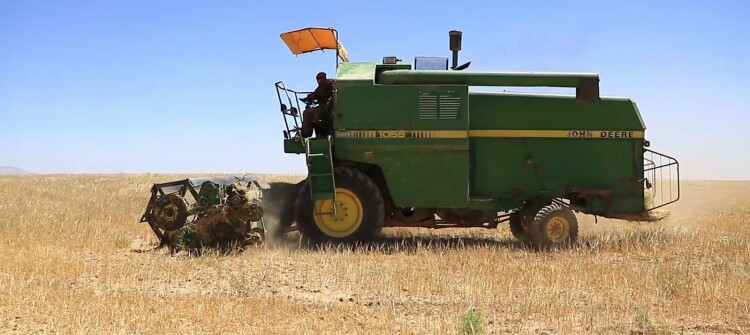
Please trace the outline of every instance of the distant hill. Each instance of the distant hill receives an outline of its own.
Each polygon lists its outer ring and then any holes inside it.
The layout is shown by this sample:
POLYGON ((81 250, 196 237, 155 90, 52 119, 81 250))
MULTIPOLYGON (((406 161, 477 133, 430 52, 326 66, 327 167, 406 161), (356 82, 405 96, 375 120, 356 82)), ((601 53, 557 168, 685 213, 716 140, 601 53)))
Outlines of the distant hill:
POLYGON ((31 173, 22 169, 14 167, 8 166, 0 166, 0 175, 14 175, 31 174, 31 173))

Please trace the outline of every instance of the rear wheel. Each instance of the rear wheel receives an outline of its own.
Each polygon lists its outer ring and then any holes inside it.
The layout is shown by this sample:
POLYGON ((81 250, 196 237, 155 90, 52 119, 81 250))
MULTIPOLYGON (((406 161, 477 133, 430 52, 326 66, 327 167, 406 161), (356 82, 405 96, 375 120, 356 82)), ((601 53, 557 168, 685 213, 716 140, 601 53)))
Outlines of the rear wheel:
POLYGON ((510 231, 515 238, 521 241, 528 242, 529 240, 529 234, 528 230, 536 215, 544 206, 551 202, 539 201, 532 201, 526 203, 518 210, 510 216, 509 223, 510 231))
POLYGON ((315 242, 321 242, 325 241, 338 242, 360 241, 372 238, 379 234, 384 224, 385 216, 384 201, 380 191, 371 178, 359 171, 348 167, 338 167, 333 170, 336 187, 335 214, 332 200, 318 200, 313 203, 311 196, 310 184, 307 180, 301 188, 296 201, 295 212, 296 219, 300 233, 315 242))
POLYGON ((510 216, 509 222, 510 230, 513 236, 517 239, 521 241, 527 241, 528 239, 527 230, 526 232, 528 226, 527 222, 524 217, 520 214, 514 214, 510 216))
POLYGON ((535 246, 542 248, 548 248, 570 244, 576 241, 578 234, 578 221, 573 211, 568 208, 556 203, 553 203, 541 209, 536 215, 533 221, 531 222, 527 231, 529 239, 535 246))

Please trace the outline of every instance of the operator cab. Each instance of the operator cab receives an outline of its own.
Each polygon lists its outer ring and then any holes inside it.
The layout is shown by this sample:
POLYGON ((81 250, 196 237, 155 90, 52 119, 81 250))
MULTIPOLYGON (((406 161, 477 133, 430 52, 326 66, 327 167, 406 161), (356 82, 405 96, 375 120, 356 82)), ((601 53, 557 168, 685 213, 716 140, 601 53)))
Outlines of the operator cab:
MULTIPOLYGON (((348 53, 338 39, 338 32, 333 28, 310 27, 282 33, 280 36, 291 52, 296 55, 325 50, 336 50, 335 63, 337 70, 340 62, 349 62, 348 53)), ((313 102, 309 102, 302 99, 312 92, 306 92, 293 90, 286 87, 283 81, 275 82, 276 89, 281 111, 283 115, 286 128, 284 132, 285 139, 302 139, 301 133, 303 122, 303 118, 302 111, 308 108, 317 108, 323 106, 318 106, 313 102), (301 108, 300 102, 303 102, 305 108, 301 108)), ((316 120, 316 124, 324 123, 328 120, 316 120)))

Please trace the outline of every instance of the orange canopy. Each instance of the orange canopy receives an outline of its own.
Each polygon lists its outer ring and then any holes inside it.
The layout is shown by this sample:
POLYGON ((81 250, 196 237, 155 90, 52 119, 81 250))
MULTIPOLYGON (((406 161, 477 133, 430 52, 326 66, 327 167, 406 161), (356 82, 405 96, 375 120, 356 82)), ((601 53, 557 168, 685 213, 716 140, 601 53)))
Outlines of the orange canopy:
POLYGON ((293 54, 297 55, 314 51, 327 49, 338 50, 339 57, 343 62, 348 62, 348 54, 345 48, 338 42, 336 29, 330 28, 319 28, 311 27, 287 32, 280 34, 281 38, 293 54))

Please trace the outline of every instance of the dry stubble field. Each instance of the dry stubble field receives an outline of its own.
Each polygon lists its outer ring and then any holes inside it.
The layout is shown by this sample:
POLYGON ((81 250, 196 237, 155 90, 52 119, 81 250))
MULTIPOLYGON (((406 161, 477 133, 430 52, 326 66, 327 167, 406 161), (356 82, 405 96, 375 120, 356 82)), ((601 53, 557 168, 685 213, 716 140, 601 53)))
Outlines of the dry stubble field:
MULTIPOLYGON (((633 223, 580 217, 582 228, 581 244, 569 250, 542 253, 525 249, 511 238, 507 225, 498 230, 464 230, 386 229, 379 244, 365 248, 321 251, 298 248, 294 233, 263 248, 229 256, 210 254, 199 257, 173 257, 164 251, 140 251, 154 241, 148 226, 137 223, 148 198, 150 184, 185 177, 178 175, 69 175, 61 176, 0 176, 0 296, 0 329, 3 333, 166 334, 213 333, 280 334, 366 334, 459 333, 465 324, 480 326, 481 333, 571 334, 686 333, 701 334, 750 333, 750 182, 683 182, 683 200, 671 207, 672 215, 662 223, 633 223)), ((272 180, 298 181, 296 176, 260 176, 272 180)))

